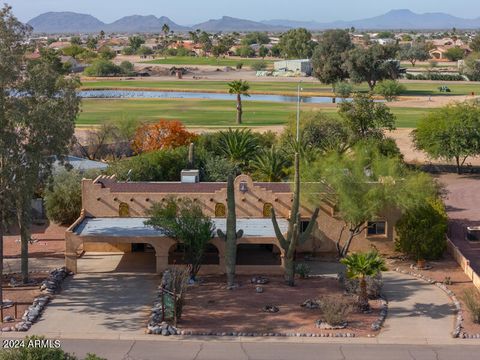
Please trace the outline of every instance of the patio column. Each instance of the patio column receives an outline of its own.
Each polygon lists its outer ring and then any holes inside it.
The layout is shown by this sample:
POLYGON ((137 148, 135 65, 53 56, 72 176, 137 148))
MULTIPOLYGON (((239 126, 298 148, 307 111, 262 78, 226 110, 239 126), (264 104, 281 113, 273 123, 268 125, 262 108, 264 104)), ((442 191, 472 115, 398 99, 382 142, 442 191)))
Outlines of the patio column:
POLYGON ((168 267, 168 252, 166 256, 162 255, 164 254, 158 255, 156 255, 156 270, 157 274, 162 274, 168 267))
POLYGON ((76 252, 70 253, 72 252, 66 252, 65 255, 65 266, 67 269, 67 270, 72 272, 76 274, 77 272, 77 256, 76 252))

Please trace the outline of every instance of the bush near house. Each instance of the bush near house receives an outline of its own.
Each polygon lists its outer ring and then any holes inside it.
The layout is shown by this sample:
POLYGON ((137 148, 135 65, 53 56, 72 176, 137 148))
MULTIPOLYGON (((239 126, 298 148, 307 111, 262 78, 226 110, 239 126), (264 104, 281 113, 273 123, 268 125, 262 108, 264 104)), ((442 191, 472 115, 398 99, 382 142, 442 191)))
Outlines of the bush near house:
POLYGON ((49 185, 45 188, 44 198, 46 213, 49 220, 62 225, 70 225, 79 217, 82 205, 81 201, 81 182, 82 178, 95 178, 99 175, 99 171, 90 171, 86 173, 81 173, 75 170, 70 170, 65 169, 54 174, 49 185))
POLYGON ((423 206, 419 206, 407 211, 396 224, 398 238, 396 240, 396 249, 406 254, 411 256, 416 260, 430 260, 439 259, 443 254, 446 248, 447 215, 443 204, 440 199, 435 199, 425 203, 423 206))

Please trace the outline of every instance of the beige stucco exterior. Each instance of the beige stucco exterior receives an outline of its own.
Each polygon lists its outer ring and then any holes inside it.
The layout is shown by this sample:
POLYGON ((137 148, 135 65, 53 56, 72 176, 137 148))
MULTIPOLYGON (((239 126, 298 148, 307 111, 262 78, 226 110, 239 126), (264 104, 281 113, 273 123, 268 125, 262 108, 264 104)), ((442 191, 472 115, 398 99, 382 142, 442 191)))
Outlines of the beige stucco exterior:
MULTIPOLYGON (((179 198, 190 198, 201 204, 206 214, 212 217, 222 217, 221 210, 226 208, 226 183, 201 183, 193 184, 171 183, 119 183, 112 177, 102 176, 94 180, 84 179, 82 183, 82 200, 83 208, 81 216, 66 232, 66 265, 73 273, 78 271, 76 262, 79 250, 90 251, 113 251, 130 252, 132 242, 149 244, 155 249, 157 272, 162 272, 169 265, 169 253, 176 242, 168 237, 151 238, 130 238, 98 236, 79 236, 75 231, 85 218, 145 217, 147 211, 153 203, 160 202, 171 196, 179 198)), ((288 183, 254 183, 249 176, 241 175, 235 179, 235 190, 237 219, 250 219, 269 218, 267 208, 272 205, 279 218, 289 219, 293 196, 288 183)), ((298 253, 334 254, 336 241, 341 233, 343 222, 335 216, 333 207, 323 203, 312 238, 298 248, 298 253)), ((366 231, 353 242, 351 250, 362 250, 374 246, 381 251, 391 248, 395 236, 394 227, 398 215, 393 211, 388 213, 381 219, 386 221, 386 235, 367 237, 366 231)), ((236 272, 245 274, 262 273, 279 273, 283 270, 282 265, 260 265, 239 265, 236 272)), ((217 237, 212 240, 212 244, 218 249, 219 264, 202 266, 202 271, 208 273, 224 273, 224 241, 217 237)), ((283 252, 276 238, 272 237, 248 237, 239 239, 238 244, 266 244, 275 245, 274 252, 280 252, 280 258, 283 259, 283 252)), ((309 220, 313 211, 306 207, 301 207, 302 219, 309 220)), ((346 239, 348 231, 343 231, 343 239, 346 239)))

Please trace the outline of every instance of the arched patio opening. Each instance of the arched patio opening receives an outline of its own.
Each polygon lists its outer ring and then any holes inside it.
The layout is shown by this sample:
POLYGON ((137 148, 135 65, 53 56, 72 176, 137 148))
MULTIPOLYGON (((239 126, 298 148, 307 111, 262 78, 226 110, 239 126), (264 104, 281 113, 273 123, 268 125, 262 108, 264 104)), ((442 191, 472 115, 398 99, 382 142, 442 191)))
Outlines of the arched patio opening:
POLYGON ((239 244, 237 247, 237 265, 281 265, 281 252, 277 245, 271 244, 239 244))
MULTIPOLYGON (((170 248, 168 255, 168 264, 170 265, 174 264, 183 265, 188 264, 188 261, 186 260, 186 256, 184 244, 181 243, 177 243, 170 248)), ((215 245, 210 243, 208 244, 204 254, 204 259, 203 257, 202 265, 219 265, 220 261, 219 255, 219 251, 215 245)))

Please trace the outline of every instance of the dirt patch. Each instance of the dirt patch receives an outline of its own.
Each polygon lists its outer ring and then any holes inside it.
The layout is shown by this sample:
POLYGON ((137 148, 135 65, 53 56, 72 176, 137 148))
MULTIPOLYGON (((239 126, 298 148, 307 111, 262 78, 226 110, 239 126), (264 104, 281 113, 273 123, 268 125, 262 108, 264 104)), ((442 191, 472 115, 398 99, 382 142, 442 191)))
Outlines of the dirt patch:
MULTIPOLYGON (((442 283, 449 277, 452 285, 447 285, 448 289, 454 292, 460 302, 464 316, 463 331, 469 334, 480 334, 480 324, 476 324, 472 322, 470 313, 463 300, 462 299, 464 291, 468 289, 476 289, 471 281, 452 257, 448 253, 442 261, 431 261, 427 263, 433 267, 429 270, 415 270, 415 272, 442 283)), ((397 261, 392 261, 392 267, 397 267, 403 270, 411 270, 410 265, 414 262, 410 261, 397 261)))
MULTIPOLYGON (((45 257, 63 257, 65 249, 65 235, 66 227, 53 224, 48 225, 33 225, 31 229, 31 237, 33 241, 29 246, 29 254, 30 258, 45 257)), ((11 228, 3 239, 4 245, 4 258, 19 258, 21 251, 20 236, 17 228, 11 228)))
POLYGON ((353 301, 352 297, 346 296, 338 281, 331 278, 312 278, 304 280, 298 279, 294 288, 285 285, 282 277, 271 277, 269 284, 263 285, 264 293, 256 293, 254 284, 250 284, 250 277, 238 277, 241 287, 233 291, 225 289, 225 278, 212 276, 203 278, 204 282, 199 285, 189 288, 181 321, 178 325, 181 330, 199 332, 227 332, 266 333, 304 333, 308 334, 337 333, 353 333, 357 336, 374 336, 375 332, 370 329, 371 325, 378 318, 380 311, 380 304, 376 301, 371 302, 373 310, 369 315, 353 311, 347 318, 348 326, 345 330, 321 330, 315 326, 315 321, 322 318, 322 312, 318 309, 305 309, 300 306, 306 299, 317 299, 324 297, 353 301), (265 305, 276 305, 280 311, 276 313, 266 313, 261 310, 265 305))

